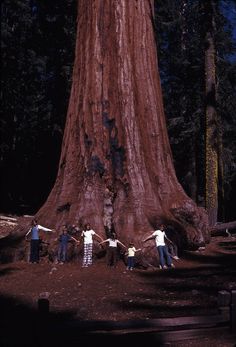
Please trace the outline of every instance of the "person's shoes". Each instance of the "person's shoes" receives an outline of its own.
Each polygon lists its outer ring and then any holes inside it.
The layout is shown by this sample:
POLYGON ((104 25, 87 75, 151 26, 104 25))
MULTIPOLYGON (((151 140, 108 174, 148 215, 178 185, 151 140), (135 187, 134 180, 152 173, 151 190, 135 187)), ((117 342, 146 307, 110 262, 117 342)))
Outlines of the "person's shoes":
POLYGON ((132 271, 133 269, 131 266, 130 270, 132 271))
POLYGON ((177 260, 181 259, 177 256, 173 256, 173 259, 177 260))
POLYGON ((163 269, 167 269, 167 266, 165 265, 163 265, 163 269))
POLYGON ((170 265, 171 268, 175 268, 175 265, 173 264, 170 265))

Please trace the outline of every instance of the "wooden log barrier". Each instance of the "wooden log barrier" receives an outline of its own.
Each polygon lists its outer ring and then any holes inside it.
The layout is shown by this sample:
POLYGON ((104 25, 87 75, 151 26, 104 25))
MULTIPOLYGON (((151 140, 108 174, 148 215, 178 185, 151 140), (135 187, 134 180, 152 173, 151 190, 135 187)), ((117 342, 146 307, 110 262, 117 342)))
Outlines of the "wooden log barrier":
POLYGON ((232 290, 231 292, 231 296, 230 313, 230 328, 232 333, 236 333, 236 290, 232 290))
POLYGON ((229 291, 223 290, 221 291, 219 291, 218 294, 217 301, 219 313, 224 317, 227 317, 229 314, 231 299, 231 293, 229 291))
POLYGON ((47 317, 49 313, 49 302, 48 298, 39 298, 38 301, 38 310, 39 316, 43 317, 47 317))

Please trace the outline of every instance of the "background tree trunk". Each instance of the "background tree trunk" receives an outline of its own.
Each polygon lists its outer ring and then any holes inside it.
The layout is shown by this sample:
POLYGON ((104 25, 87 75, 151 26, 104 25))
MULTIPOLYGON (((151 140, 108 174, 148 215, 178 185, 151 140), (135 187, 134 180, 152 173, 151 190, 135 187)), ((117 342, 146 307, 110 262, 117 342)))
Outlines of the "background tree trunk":
POLYGON ((166 128, 160 83, 157 67, 157 59, 153 25, 153 2, 148 0, 140 1, 80 0, 78 6, 78 23, 75 60, 73 74, 73 80, 58 174, 55 184, 46 202, 37 214, 39 221, 48 225, 58 226, 65 222, 89 222, 96 231, 104 236, 104 226, 109 230, 113 225, 121 242, 134 241, 137 246, 143 238, 161 222, 171 225, 177 230, 182 247, 196 247, 210 240, 207 228, 207 217, 203 209, 198 209, 191 199, 187 197, 176 178, 166 128))
POLYGON ((216 74, 215 55, 214 32, 215 27, 214 14, 214 1, 204 1, 204 6, 206 22, 206 29, 205 44, 206 48, 205 53, 205 69, 206 103, 206 131, 205 136, 206 146, 205 145, 206 155, 206 208, 208 212, 210 226, 214 225, 217 221, 218 211, 218 181, 219 157, 218 159, 219 151, 219 145, 218 140, 219 140, 216 107, 216 74))

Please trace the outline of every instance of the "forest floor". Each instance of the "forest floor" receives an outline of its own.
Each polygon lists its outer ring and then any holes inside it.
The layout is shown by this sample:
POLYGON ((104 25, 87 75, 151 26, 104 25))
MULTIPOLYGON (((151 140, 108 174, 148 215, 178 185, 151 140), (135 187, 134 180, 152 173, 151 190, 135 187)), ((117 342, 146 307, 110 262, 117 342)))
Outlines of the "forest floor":
MULTIPOLYGON (((4 264, 0 264, 0 293, 1 315, 4 319, 3 347, 14 346, 47 346, 47 339, 42 327, 36 335, 28 334, 35 326, 35 312, 37 312, 37 302, 40 297, 48 297, 50 304, 50 315, 59 321, 78 321, 82 322, 95 321, 108 321, 112 322, 125 321, 150 321, 157 318, 217 314, 217 294, 219 290, 227 290, 236 289, 236 238, 219 236, 213 238, 204 251, 198 252, 185 252, 179 261, 175 261, 176 268, 164 270, 153 268, 147 270, 137 269, 127 271, 125 265, 121 259, 115 269, 106 266, 105 258, 97 259, 91 267, 81 268, 81 262, 66 263, 62 265, 51 263, 43 257, 39 264, 31 264, 24 261, 4 264)), ((226 333, 222 334, 219 329, 218 334, 188 341, 163 344, 155 343, 155 346, 218 346, 234 346, 235 336, 226 333)), ((66 344, 57 342, 58 347, 66 344)), ((83 339, 83 346, 87 345, 83 339)), ((71 342, 68 346, 75 345, 71 342)), ((114 342, 118 341, 116 336, 114 342)), ((147 338, 146 342, 150 344, 147 338)), ((50 346, 54 345, 50 342, 50 346)))

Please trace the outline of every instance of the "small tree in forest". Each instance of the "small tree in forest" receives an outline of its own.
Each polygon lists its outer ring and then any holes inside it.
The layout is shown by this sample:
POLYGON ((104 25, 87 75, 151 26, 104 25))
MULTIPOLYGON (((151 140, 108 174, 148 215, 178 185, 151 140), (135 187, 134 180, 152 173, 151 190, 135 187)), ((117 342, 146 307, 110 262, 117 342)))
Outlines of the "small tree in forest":
POLYGON ((219 161, 219 140, 216 107, 216 76, 215 53, 214 30, 215 32, 215 1, 207 1, 203 0, 203 7, 205 15, 206 30, 205 39, 205 75, 206 97, 206 110, 205 123, 206 127, 205 140, 206 144, 205 148, 206 158, 206 206, 209 216, 209 221, 210 225, 214 225, 217 221, 218 207, 218 193, 219 161))
POLYGON ((100 234, 104 234, 104 228, 110 229, 114 227, 120 238, 124 241, 134 240, 138 244, 159 222, 174 226, 183 247, 197 247, 209 241, 207 226, 207 217, 203 209, 199 209, 185 193, 176 178, 166 129, 159 75, 157 71, 157 58, 153 22, 154 9, 152 1, 100 1, 80 0, 78 4, 78 22, 73 79, 58 173, 55 184, 46 202, 36 215, 41 219, 52 225, 60 225, 65 222, 89 222, 100 234))

